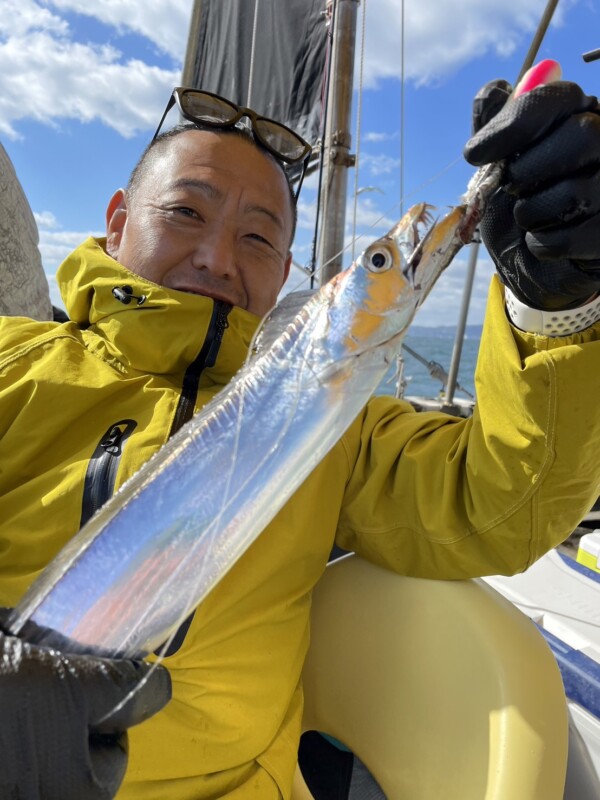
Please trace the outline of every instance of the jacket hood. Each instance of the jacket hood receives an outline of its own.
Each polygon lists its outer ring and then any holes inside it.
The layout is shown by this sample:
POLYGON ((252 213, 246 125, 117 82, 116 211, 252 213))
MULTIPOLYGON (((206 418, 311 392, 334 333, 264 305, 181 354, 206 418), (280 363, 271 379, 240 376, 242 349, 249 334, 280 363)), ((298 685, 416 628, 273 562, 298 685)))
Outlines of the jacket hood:
MULTIPOLYGON (((215 302, 210 298, 166 288, 134 274, 105 252, 106 240, 90 237, 62 263, 57 273, 57 279, 69 318, 88 331, 86 343, 100 358, 112 361, 117 368, 159 374, 180 374, 196 358, 206 338, 215 302), (113 294, 113 288, 130 287, 134 297, 146 297, 140 306, 135 299, 126 305, 113 294)), ((207 373, 214 383, 225 384, 243 364, 260 318, 235 306, 228 315, 228 323, 216 363, 207 373)))

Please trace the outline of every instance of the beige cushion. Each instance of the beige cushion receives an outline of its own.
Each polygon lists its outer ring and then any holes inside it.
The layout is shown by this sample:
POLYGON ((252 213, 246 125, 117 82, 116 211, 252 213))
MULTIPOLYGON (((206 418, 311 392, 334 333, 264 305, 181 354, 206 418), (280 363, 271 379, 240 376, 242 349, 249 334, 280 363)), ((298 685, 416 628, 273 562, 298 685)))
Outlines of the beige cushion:
MULTIPOLYGON (((532 621, 482 581, 435 581, 401 577, 352 555, 330 565, 315 591, 310 649, 304 672, 305 696, 304 728, 325 731, 343 742, 359 756, 378 781, 389 800, 562 800, 566 769, 568 732, 567 709, 560 673, 550 649, 532 621)), ((293 800, 312 797, 297 775, 293 800)))

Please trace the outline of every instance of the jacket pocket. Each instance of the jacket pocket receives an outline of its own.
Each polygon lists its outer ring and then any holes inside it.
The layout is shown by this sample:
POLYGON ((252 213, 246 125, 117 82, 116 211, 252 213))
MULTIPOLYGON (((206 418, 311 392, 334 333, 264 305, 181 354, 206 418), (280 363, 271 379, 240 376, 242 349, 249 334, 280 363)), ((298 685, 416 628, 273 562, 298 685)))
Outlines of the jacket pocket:
POLYGON ((80 526, 82 527, 93 515, 113 494, 117 471, 120 463, 125 443, 137 425, 137 422, 131 419, 125 419, 112 424, 102 436, 91 457, 85 475, 80 526))

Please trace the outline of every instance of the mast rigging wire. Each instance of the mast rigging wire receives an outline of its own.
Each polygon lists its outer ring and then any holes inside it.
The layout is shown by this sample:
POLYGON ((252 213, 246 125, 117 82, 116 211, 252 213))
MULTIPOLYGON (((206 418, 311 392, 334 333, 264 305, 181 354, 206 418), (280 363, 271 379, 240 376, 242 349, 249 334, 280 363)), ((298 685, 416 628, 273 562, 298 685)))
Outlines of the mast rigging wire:
POLYGON ((251 101, 253 78, 257 31, 258 13, 259 0, 255 0, 254 9, 253 30, 252 34, 251 49, 249 69, 249 74, 247 98, 246 106, 251 109, 252 105, 251 101))
POLYGON ((400 48, 401 58, 401 75, 400 98, 400 174, 399 178, 400 184, 400 215, 402 218, 404 211, 404 138, 405 128, 404 124, 405 80, 405 0, 401 0, 401 44, 400 48))

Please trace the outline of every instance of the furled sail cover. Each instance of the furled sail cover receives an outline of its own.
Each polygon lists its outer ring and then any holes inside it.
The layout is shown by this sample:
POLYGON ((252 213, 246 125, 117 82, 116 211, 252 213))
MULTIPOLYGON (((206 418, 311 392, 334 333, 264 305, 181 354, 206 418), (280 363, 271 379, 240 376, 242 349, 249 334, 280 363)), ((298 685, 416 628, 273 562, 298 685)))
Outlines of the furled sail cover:
POLYGON ((42 266, 41 257, 38 247, 39 236, 37 225, 29 204, 11 161, 3 146, 0 145, 0 315, 19 316, 27 316, 39 320, 52 320, 52 308, 48 282, 42 266))
POLYGON ((189 42, 187 58, 193 60, 187 67, 192 69, 193 86, 219 94, 241 105, 250 107, 261 114, 283 122, 314 145, 319 135, 327 33, 325 13, 326 0, 200 0, 200 18, 198 28, 198 42, 189 42), (256 28, 252 75, 250 74, 253 34, 256 28))

